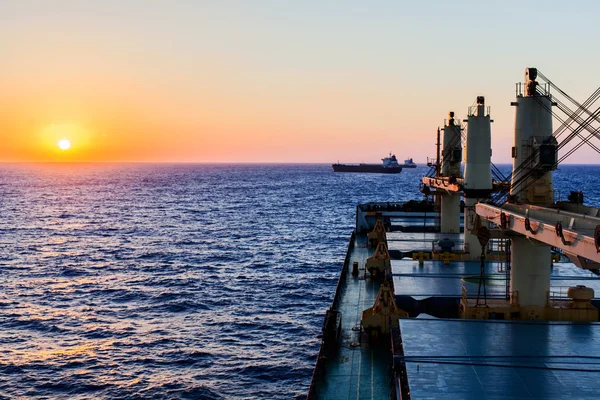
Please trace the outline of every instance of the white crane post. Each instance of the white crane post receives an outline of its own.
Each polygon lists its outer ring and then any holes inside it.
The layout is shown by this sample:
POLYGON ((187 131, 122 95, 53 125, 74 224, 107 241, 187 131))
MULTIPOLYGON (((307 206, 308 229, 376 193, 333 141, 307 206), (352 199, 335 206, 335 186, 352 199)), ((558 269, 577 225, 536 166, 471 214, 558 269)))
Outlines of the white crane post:
POLYGON ((465 224, 464 235, 465 251, 469 253, 471 260, 478 259, 481 254, 481 245, 476 235, 475 228, 476 215, 475 204, 481 200, 488 197, 492 190, 491 157, 491 121, 489 113, 485 106, 485 100, 484 96, 478 96, 476 102, 477 106, 469 108, 467 134, 465 154, 465 166, 463 192, 465 200, 465 224))
MULTIPOLYGON (((461 173, 460 169, 462 156, 461 135, 461 127, 457 125, 454 116, 454 112, 450 112, 448 120, 443 129, 443 153, 442 176, 450 178, 459 178, 461 173)), ((455 193, 446 193, 441 196, 441 207, 440 211, 441 217, 441 233, 460 233, 460 195, 455 193)))
MULTIPOLYGON (((551 109, 552 103, 547 87, 539 87, 536 79, 538 71, 534 68, 525 68, 525 94, 517 92, 517 100, 511 104, 516 107, 514 145, 512 150, 513 164, 513 174, 511 183, 510 202, 544 206, 553 203, 553 190, 552 171, 556 165, 556 140, 552 135, 552 118, 551 109)), ((518 292, 519 304, 523 306, 545 306, 550 286, 551 262, 551 247, 540 242, 521 236, 512 239, 512 267, 510 287, 512 293, 518 292)))

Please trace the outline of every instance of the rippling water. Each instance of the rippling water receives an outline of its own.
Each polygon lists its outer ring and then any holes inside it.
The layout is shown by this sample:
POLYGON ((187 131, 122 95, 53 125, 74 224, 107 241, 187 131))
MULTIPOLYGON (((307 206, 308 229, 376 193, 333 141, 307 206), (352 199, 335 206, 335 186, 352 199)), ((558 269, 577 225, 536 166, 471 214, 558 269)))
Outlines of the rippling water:
MULTIPOLYGON (((334 174, 327 165, 245 165, 43 164, 20 165, 0 164, 0 397, 141 398, 239 399, 244 398, 304 398, 318 350, 320 329, 325 308, 330 305, 354 219, 354 205, 367 201, 401 201, 418 197, 418 179, 428 169, 404 170, 400 175, 334 174)), ((597 186, 600 167, 566 166, 555 174, 555 182, 564 199, 568 190, 583 189, 587 201, 598 205, 600 197, 590 191, 597 186)))

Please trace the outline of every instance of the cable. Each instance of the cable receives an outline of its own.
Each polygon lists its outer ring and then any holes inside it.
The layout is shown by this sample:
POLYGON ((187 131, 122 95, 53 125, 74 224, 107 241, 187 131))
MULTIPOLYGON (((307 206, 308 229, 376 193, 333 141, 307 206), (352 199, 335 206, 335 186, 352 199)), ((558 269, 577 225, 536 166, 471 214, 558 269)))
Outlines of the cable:
MULTIPOLYGON (((565 146, 575 137, 579 137, 583 140, 571 150, 556 163, 553 167, 570 155, 576 150, 586 143, 595 150, 600 153, 600 149, 589 141, 592 136, 600 138, 597 129, 591 131, 590 126, 591 122, 600 120, 597 116, 598 112, 590 113, 586 106, 595 102, 600 95, 600 87, 585 101, 583 105, 578 103, 573 100, 561 89, 557 88, 560 93, 562 93, 572 101, 579 106, 578 110, 575 113, 559 101, 555 103, 560 104, 559 109, 568 115, 568 119, 564 121, 549 107, 536 96, 532 96, 541 106, 552 114, 557 120, 562 121, 562 125, 557 129, 553 135, 556 138, 567 129, 573 131, 557 147, 557 151, 565 146), (592 133, 585 138, 580 133, 584 128, 592 133), (583 120, 578 116, 584 111, 591 116, 583 120), (569 126, 573 123, 580 124, 574 129, 569 126)), ((512 182, 511 192, 521 192, 531 186, 536 180, 528 180, 535 172, 540 173, 533 168, 525 173, 521 173, 522 170, 529 168, 533 161, 538 156, 538 150, 534 148, 534 151, 523 161, 519 167, 512 172, 511 177, 518 176, 516 180, 512 182), (519 187, 525 185, 525 188, 519 187)), ((508 199, 508 191, 504 190, 491 196, 491 202, 497 205, 504 204, 508 199)), ((552 84, 554 88, 557 85, 552 84)), ((545 93, 539 93, 545 95, 545 93)))
MULTIPOLYGON (((591 137, 595 134, 591 133, 573 148, 560 158, 549 170, 555 169, 554 168, 581 147, 583 144, 588 143, 591 137)), ((572 138, 582 130, 600 115, 600 107, 598 107, 582 124, 577 127, 569 137, 572 138)), ((530 180, 529 182, 525 182, 525 187, 523 188, 517 187, 518 191, 521 192, 527 190, 531 185, 535 184, 536 180, 530 180)), ((565 140, 557 146, 557 151, 566 145, 565 140)), ((535 170, 533 170, 525 176, 529 177, 535 170)), ((515 186, 513 183, 512 191, 515 192, 515 186)))
MULTIPOLYGON (((586 109, 588 108, 584 107, 580 104, 574 99, 557 86, 551 81, 542 73, 538 70, 537 73, 539 77, 545 81, 553 88, 558 91, 574 104, 581 108, 590 116, 590 112, 586 109)), ((600 118, 596 118, 596 122, 600 122, 600 118)))

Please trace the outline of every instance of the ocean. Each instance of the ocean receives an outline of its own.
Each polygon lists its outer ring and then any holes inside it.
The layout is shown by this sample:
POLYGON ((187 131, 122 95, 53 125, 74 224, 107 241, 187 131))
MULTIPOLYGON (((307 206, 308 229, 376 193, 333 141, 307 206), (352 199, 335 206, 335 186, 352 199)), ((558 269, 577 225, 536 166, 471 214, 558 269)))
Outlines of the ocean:
MULTIPOLYGON (((325 310, 330 306, 353 225, 356 203, 371 201, 404 201, 423 197, 417 189, 426 167, 404 170, 398 175, 332 173, 330 165, 85 164, 0 164, 0 397, 89 399, 186 398, 190 399, 305 398, 320 343, 319 335, 325 310)), ((562 166, 555 174, 556 195, 565 200, 570 190, 583 190, 586 204, 600 206, 600 166, 562 166)), ((507 174, 510 166, 499 166, 507 174)))

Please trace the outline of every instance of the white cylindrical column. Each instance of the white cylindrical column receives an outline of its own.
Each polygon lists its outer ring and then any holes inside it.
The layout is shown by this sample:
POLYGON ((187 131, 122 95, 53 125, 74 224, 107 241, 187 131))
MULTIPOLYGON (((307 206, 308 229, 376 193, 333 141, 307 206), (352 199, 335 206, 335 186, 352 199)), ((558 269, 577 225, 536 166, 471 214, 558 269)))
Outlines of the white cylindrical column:
POLYGON ((465 207, 464 251, 468 252, 470 260, 477 260, 481 255, 481 246, 475 232, 476 213, 474 207, 477 202, 488 197, 492 189, 491 158, 491 121, 489 113, 486 113, 484 96, 478 96, 476 106, 469 109, 465 159, 464 187, 465 207))
POLYGON ((490 114, 486 115, 484 100, 483 96, 478 96, 477 103, 474 112, 469 112, 467 133, 465 162, 464 185, 465 197, 484 198, 488 196, 492 188, 491 159, 491 125, 490 114))
POLYGON ((450 111, 448 121, 443 130, 443 152, 442 156, 443 160, 442 169, 442 176, 451 177, 460 177, 461 175, 462 147, 461 134, 461 130, 460 126, 455 124, 454 113, 450 111))
MULTIPOLYGON (((556 140, 552 135, 552 117, 551 110, 552 104, 547 88, 540 88, 536 82, 537 70, 533 68, 527 68, 525 74, 525 94, 519 92, 516 100, 515 127, 513 154, 513 172, 511 184, 511 201, 534 205, 545 205, 553 203, 553 190, 552 171, 555 167, 556 153, 556 140)), ((518 301, 521 306, 545 306, 550 286, 551 258, 551 247, 522 236, 513 238, 512 243, 512 265, 510 286, 512 292, 518 292, 518 301)))
POLYGON ((547 302, 547 298, 550 285, 551 263, 550 264, 551 252, 550 247, 539 242, 531 240, 525 237, 516 237, 512 239, 512 265, 510 287, 511 293, 518 292, 518 301, 520 306, 545 306, 547 302))
POLYGON ((553 182, 551 169, 540 168, 540 159, 543 155, 539 145, 549 139, 553 139, 553 143, 557 142, 552 137, 552 116, 551 112, 552 102, 550 97, 545 90, 538 89, 538 85, 535 79, 537 72, 532 68, 527 68, 526 73, 525 95, 519 95, 513 104, 516 107, 514 145, 512 152, 513 162, 513 174, 511 184, 511 199, 515 202, 539 205, 547 205, 553 203, 553 182))
MULTIPOLYGON (((461 174, 462 149, 461 132, 460 126, 455 124, 454 112, 450 112, 448 120, 443 129, 443 147, 441 175, 447 178, 459 178, 461 174)), ((460 195, 448 193, 441 194, 440 209, 440 225, 441 233, 460 233, 460 195)))
POLYGON ((441 233, 460 233, 460 195, 456 194, 445 194, 441 196, 440 224, 441 233))

